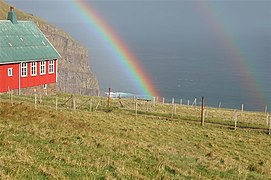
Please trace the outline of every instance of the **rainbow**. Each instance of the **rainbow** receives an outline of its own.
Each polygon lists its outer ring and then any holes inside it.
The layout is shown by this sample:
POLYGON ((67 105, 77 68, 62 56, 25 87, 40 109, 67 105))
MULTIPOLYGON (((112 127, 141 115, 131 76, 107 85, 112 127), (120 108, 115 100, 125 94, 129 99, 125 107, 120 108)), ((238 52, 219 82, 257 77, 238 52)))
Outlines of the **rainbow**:
POLYGON ((139 63, 139 62, 123 42, 106 23, 102 20, 98 14, 86 1, 82 0, 71 0, 72 4, 76 7, 81 16, 93 27, 93 29, 97 34, 100 39, 111 49, 119 63, 122 65, 122 68, 125 68, 127 73, 134 82, 137 89, 142 95, 153 96, 158 96, 158 93, 152 83, 148 76, 139 63))
POLYGON ((265 93, 264 87, 260 80, 260 79, 253 69, 250 58, 246 56, 246 53, 241 48, 235 36, 226 25, 225 21, 219 13, 217 9, 213 3, 209 1, 200 1, 198 3, 200 11, 207 22, 211 27, 219 39, 224 49, 230 56, 229 61, 233 65, 233 68, 242 75, 243 79, 241 83, 244 88, 248 90, 249 96, 258 107, 270 104, 269 97, 265 93))

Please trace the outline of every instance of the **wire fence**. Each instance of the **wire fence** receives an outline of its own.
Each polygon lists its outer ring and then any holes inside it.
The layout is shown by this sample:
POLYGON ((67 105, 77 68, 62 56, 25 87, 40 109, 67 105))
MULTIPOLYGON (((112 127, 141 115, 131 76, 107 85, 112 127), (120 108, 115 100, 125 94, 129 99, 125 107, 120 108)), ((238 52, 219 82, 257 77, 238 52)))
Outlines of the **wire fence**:
MULTIPOLYGON (((55 95, 45 95, 36 93, 36 94, 27 96, 21 95, 20 96, 13 94, 11 90, 9 93, 0 94, 1 101, 8 101, 12 105, 18 105, 22 103, 33 105, 36 109, 43 108, 50 108, 59 111, 63 110, 74 111, 102 112, 118 111, 118 113, 124 113, 135 117, 135 119, 139 116, 154 117, 165 120, 172 120, 180 122, 184 121, 197 123, 201 122, 202 110, 201 104, 192 103, 191 105, 177 104, 173 101, 170 103, 166 103, 163 101, 158 101, 154 98, 153 100, 130 98, 112 98, 108 99, 107 97, 89 96, 59 93, 55 95)), ((208 107, 204 107, 203 116, 204 122, 208 124, 212 124, 229 127, 234 129, 243 128, 265 131, 271 134, 271 115, 267 112, 255 112, 233 109, 216 108, 208 107)))

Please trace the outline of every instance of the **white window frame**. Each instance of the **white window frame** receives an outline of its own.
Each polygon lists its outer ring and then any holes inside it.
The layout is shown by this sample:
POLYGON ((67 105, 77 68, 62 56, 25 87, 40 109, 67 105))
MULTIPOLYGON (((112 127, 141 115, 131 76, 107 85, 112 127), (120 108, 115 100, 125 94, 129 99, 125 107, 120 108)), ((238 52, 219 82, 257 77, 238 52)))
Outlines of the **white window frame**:
POLYGON ((8 68, 8 76, 11 77, 13 76, 13 68, 8 68))
POLYGON ((37 74, 37 62, 31 62, 31 73, 30 71, 31 75, 32 76, 36 76, 37 74))
POLYGON ((49 60, 48 66, 48 70, 49 74, 53 74, 54 72, 54 60, 49 60))
POLYGON ((46 61, 40 61, 40 75, 45 75, 46 73, 46 61))
POLYGON ((27 63, 26 62, 22 62, 21 65, 21 77, 27 77, 27 63))

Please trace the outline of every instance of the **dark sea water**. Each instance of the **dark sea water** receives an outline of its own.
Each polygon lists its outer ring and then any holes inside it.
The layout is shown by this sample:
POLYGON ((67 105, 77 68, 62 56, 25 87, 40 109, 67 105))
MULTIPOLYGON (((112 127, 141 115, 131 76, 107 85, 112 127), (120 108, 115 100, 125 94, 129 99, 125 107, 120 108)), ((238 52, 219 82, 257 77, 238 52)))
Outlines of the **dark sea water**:
MULTIPOLYGON (((139 38, 129 37, 132 30, 127 34, 123 33, 123 37, 131 40, 126 44, 136 57, 150 78, 153 84, 159 93, 160 100, 163 96, 168 103, 173 97, 177 103, 182 99, 183 104, 192 103, 196 97, 198 103, 203 95, 205 98, 205 102, 207 106, 217 107, 221 102, 221 107, 240 109, 243 103, 246 110, 259 111, 263 111, 266 105, 270 112, 271 108, 271 62, 270 53, 271 45, 269 37, 264 36, 243 36, 243 40, 244 47, 242 47, 246 54, 241 64, 248 74, 244 73, 238 69, 228 53, 224 51, 223 46, 211 36, 207 37, 200 36, 171 38, 159 37, 139 38)), ((86 39, 78 39, 87 45, 90 53, 90 66, 97 76, 102 92, 107 92, 109 86, 113 92, 122 92, 142 95, 142 93, 134 87, 133 80, 125 76, 125 72, 120 67, 117 63, 117 61, 111 60, 112 56, 110 49, 103 48, 103 44, 94 45, 86 39)), ((67 24, 61 24, 64 28, 72 30, 71 32, 77 34, 79 24, 67 24)))
MULTIPOLYGON (((246 110, 252 110, 263 111, 266 104, 270 107, 271 86, 270 65, 270 55, 263 53, 269 49, 263 50, 256 59, 258 63, 254 63, 253 69, 246 68, 246 69, 251 77, 247 84, 246 79, 249 78, 233 67, 237 64, 232 64, 232 61, 228 60, 229 57, 218 47, 202 43, 200 46, 198 42, 197 49, 190 47, 185 47, 185 45, 171 44, 165 47, 161 46, 145 47, 139 51, 145 51, 145 54, 143 53, 138 56, 140 59, 144 59, 143 63, 151 77, 160 94, 165 97, 169 102, 173 96, 178 103, 181 98, 184 104, 189 100, 190 104, 196 97, 199 102, 201 96, 205 96, 206 102, 207 105, 217 107, 220 102, 221 102, 222 107, 233 108, 240 108, 243 103, 246 110), (257 84, 251 79, 255 79, 262 83, 257 84)), ((257 45, 251 44, 251 49, 257 48, 257 45)), ((246 66, 246 62, 244 61, 243 65, 246 66)), ((270 44, 265 46, 270 48, 270 44)), ((253 55, 253 53, 247 53, 249 54, 253 55)))

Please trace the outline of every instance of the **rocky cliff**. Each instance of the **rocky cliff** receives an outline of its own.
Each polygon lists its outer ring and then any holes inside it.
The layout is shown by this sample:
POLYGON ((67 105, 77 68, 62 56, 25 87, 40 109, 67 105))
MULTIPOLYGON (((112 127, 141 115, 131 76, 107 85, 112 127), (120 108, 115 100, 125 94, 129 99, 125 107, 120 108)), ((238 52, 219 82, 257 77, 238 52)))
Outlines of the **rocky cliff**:
POLYGON ((94 74, 91 70, 88 61, 88 50, 70 37, 67 33, 60 29, 51 25, 47 24, 43 24, 37 23, 38 26, 45 35, 58 51, 62 57, 58 64, 59 73, 58 76, 58 87, 60 91, 72 93, 77 93, 89 95, 96 95, 99 93, 99 89, 98 82, 94 74))
MULTIPOLYGON (((89 57, 87 48, 84 47, 73 39, 70 35, 61 29, 45 22, 37 17, 30 14, 25 13, 15 8, 17 15, 19 20, 30 20, 35 22, 40 29, 45 35, 52 44, 55 47, 62 57, 58 62, 58 90, 69 93, 77 93, 89 95, 97 95, 99 92, 99 87, 98 82, 96 77, 92 71, 88 62, 89 57)), ((0 19, 6 19, 9 8, 11 6, 7 4, 0 0, 0 19)))

